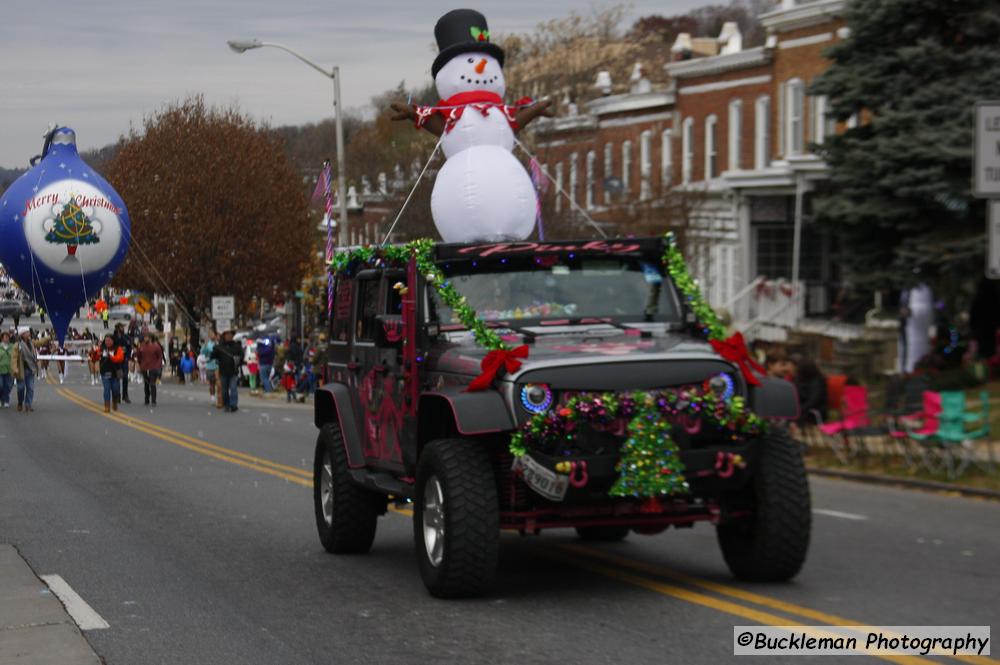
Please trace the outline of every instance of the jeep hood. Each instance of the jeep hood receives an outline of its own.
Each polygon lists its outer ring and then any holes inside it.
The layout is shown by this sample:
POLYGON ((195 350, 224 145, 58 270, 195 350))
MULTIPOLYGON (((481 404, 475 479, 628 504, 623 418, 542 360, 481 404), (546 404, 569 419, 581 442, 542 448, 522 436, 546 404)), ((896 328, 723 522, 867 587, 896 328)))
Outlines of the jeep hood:
MULTIPOLYGON (((618 362, 629 362, 669 358, 683 359, 718 358, 709 344, 682 334, 659 332, 650 337, 641 337, 638 331, 604 328, 595 330, 537 335, 533 343, 528 344, 529 356, 523 361, 521 371, 561 365, 618 362)), ((480 374, 480 364, 487 351, 476 345, 468 333, 450 334, 448 341, 439 340, 427 359, 427 368, 433 371, 474 376, 480 374)), ((515 347, 523 343, 519 334, 505 339, 508 346, 515 347)))

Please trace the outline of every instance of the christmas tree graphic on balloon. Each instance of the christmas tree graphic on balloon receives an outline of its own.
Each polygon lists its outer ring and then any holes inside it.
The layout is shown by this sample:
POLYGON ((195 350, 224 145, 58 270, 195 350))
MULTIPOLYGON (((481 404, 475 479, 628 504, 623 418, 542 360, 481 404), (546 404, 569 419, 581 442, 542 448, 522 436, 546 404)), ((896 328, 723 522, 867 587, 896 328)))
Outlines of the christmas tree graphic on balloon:
POLYGON ((79 245, 95 244, 99 243, 100 224, 87 216, 75 197, 71 196, 69 202, 63 206, 54 219, 50 220, 52 225, 45 237, 46 242, 66 245, 67 255, 63 262, 76 261, 76 252, 79 245))

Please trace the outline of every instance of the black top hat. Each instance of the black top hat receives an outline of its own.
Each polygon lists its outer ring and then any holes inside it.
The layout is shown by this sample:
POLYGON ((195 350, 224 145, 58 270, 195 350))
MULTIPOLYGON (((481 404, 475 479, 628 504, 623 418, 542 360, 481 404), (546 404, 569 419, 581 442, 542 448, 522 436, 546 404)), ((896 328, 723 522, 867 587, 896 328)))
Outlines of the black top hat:
POLYGON ((477 11, 468 9, 457 9, 449 12, 439 19, 434 30, 439 52, 432 66, 432 76, 436 77, 441 68, 452 58, 463 53, 472 52, 483 52, 497 59, 502 68, 504 61, 504 53, 502 49, 491 42, 487 23, 485 17, 477 11))

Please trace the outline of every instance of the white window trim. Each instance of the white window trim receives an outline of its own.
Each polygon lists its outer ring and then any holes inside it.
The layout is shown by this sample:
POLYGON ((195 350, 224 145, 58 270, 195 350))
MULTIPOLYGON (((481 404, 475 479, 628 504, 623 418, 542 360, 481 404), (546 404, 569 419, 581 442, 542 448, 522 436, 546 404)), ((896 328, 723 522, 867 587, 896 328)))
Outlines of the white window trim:
POLYGON ((596 153, 592 150, 587 153, 585 174, 586 180, 585 203, 588 210, 593 209, 595 204, 595 181, 596 153))
POLYGON ((683 121, 682 128, 682 183, 687 184, 691 182, 693 169, 694 153, 694 135, 693 130, 694 118, 688 117, 683 121))
POLYGON ((612 142, 609 142, 604 145, 604 176, 605 188, 603 188, 605 205, 609 205, 611 196, 609 192, 606 188, 607 181, 614 176, 613 153, 614 147, 612 142))
POLYGON ((786 155, 799 155, 804 152, 805 144, 804 138, 805 92, 805 86, 801 79, 796 78, 785 82, 785 102, 787 107, 785 114, 785 135, 786 155))
POLYGON ((555 167, 555 182, 556 186, 555 209, 557 213, 561 211, 562 206, 564 174, 564 166, 562 162, 558 162, 555 167))
POLYGON ((644 130, 640 136, 640 195, 639 197, 641 201, 649 200, 652 196, 651 180, 652 172, 652 144, 653 132, 650 130, 644 130))
POLYGON ((728 159, 727 166, 729 170, 739 170, 741 166, 742 111, 742 101, 739 99, 730 100, 728 112, 728 159))
POLYGON ((661 132, 661 181, 663 185, 669 185, 673 176, 672 171, 673 167, 672 156, 672 130, 668 129, 661 132))
POLYGON ((717 176, 716 172, 718 165, 718 138, 716 134, 718 120, 716 114, 711 114, 705 118, 705 149, 704 172, 704 180, 708 181, 717 176), (712 169, 712 161, 714 157, 716 169, 712 169))
POLYGON ((627 199, 630 195, 632 156, 632 144, 630 140, 625 140, 622 145, 622 193, 623 199, 627 199))
POLYGON ((760 95, 755 102, 755 128, 754 169, 762 169, 768 167, 770 152, 769 147, 770 111, 770 97, 766 95, 760 95))
POLYGON ((577 200, 578 172, 578 155, 574 151, 569 158, 569 192, 571 201, 576 202, 577 200))

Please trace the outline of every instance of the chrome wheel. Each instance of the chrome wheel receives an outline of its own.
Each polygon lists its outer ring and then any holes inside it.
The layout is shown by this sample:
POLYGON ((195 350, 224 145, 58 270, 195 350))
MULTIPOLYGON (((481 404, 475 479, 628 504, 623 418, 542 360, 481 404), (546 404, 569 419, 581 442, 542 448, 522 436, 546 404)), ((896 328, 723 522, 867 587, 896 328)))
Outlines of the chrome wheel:
POLYGON ((427 555, 430 562, 434 567, 439 567, 443 559, 445 528, 445 511, 442 485, 435 476, 431 476, 425 484, 422 511, 423 539, 427 555))
POLYGON ((321 486, 321 502, 323 518, 327 526, 332 525, 333 519, 333 504, 334 500, 333 481, 333 471, 332 464, 329 452, 324 452, 322 465, 322 469, 320 482, 321 486))

